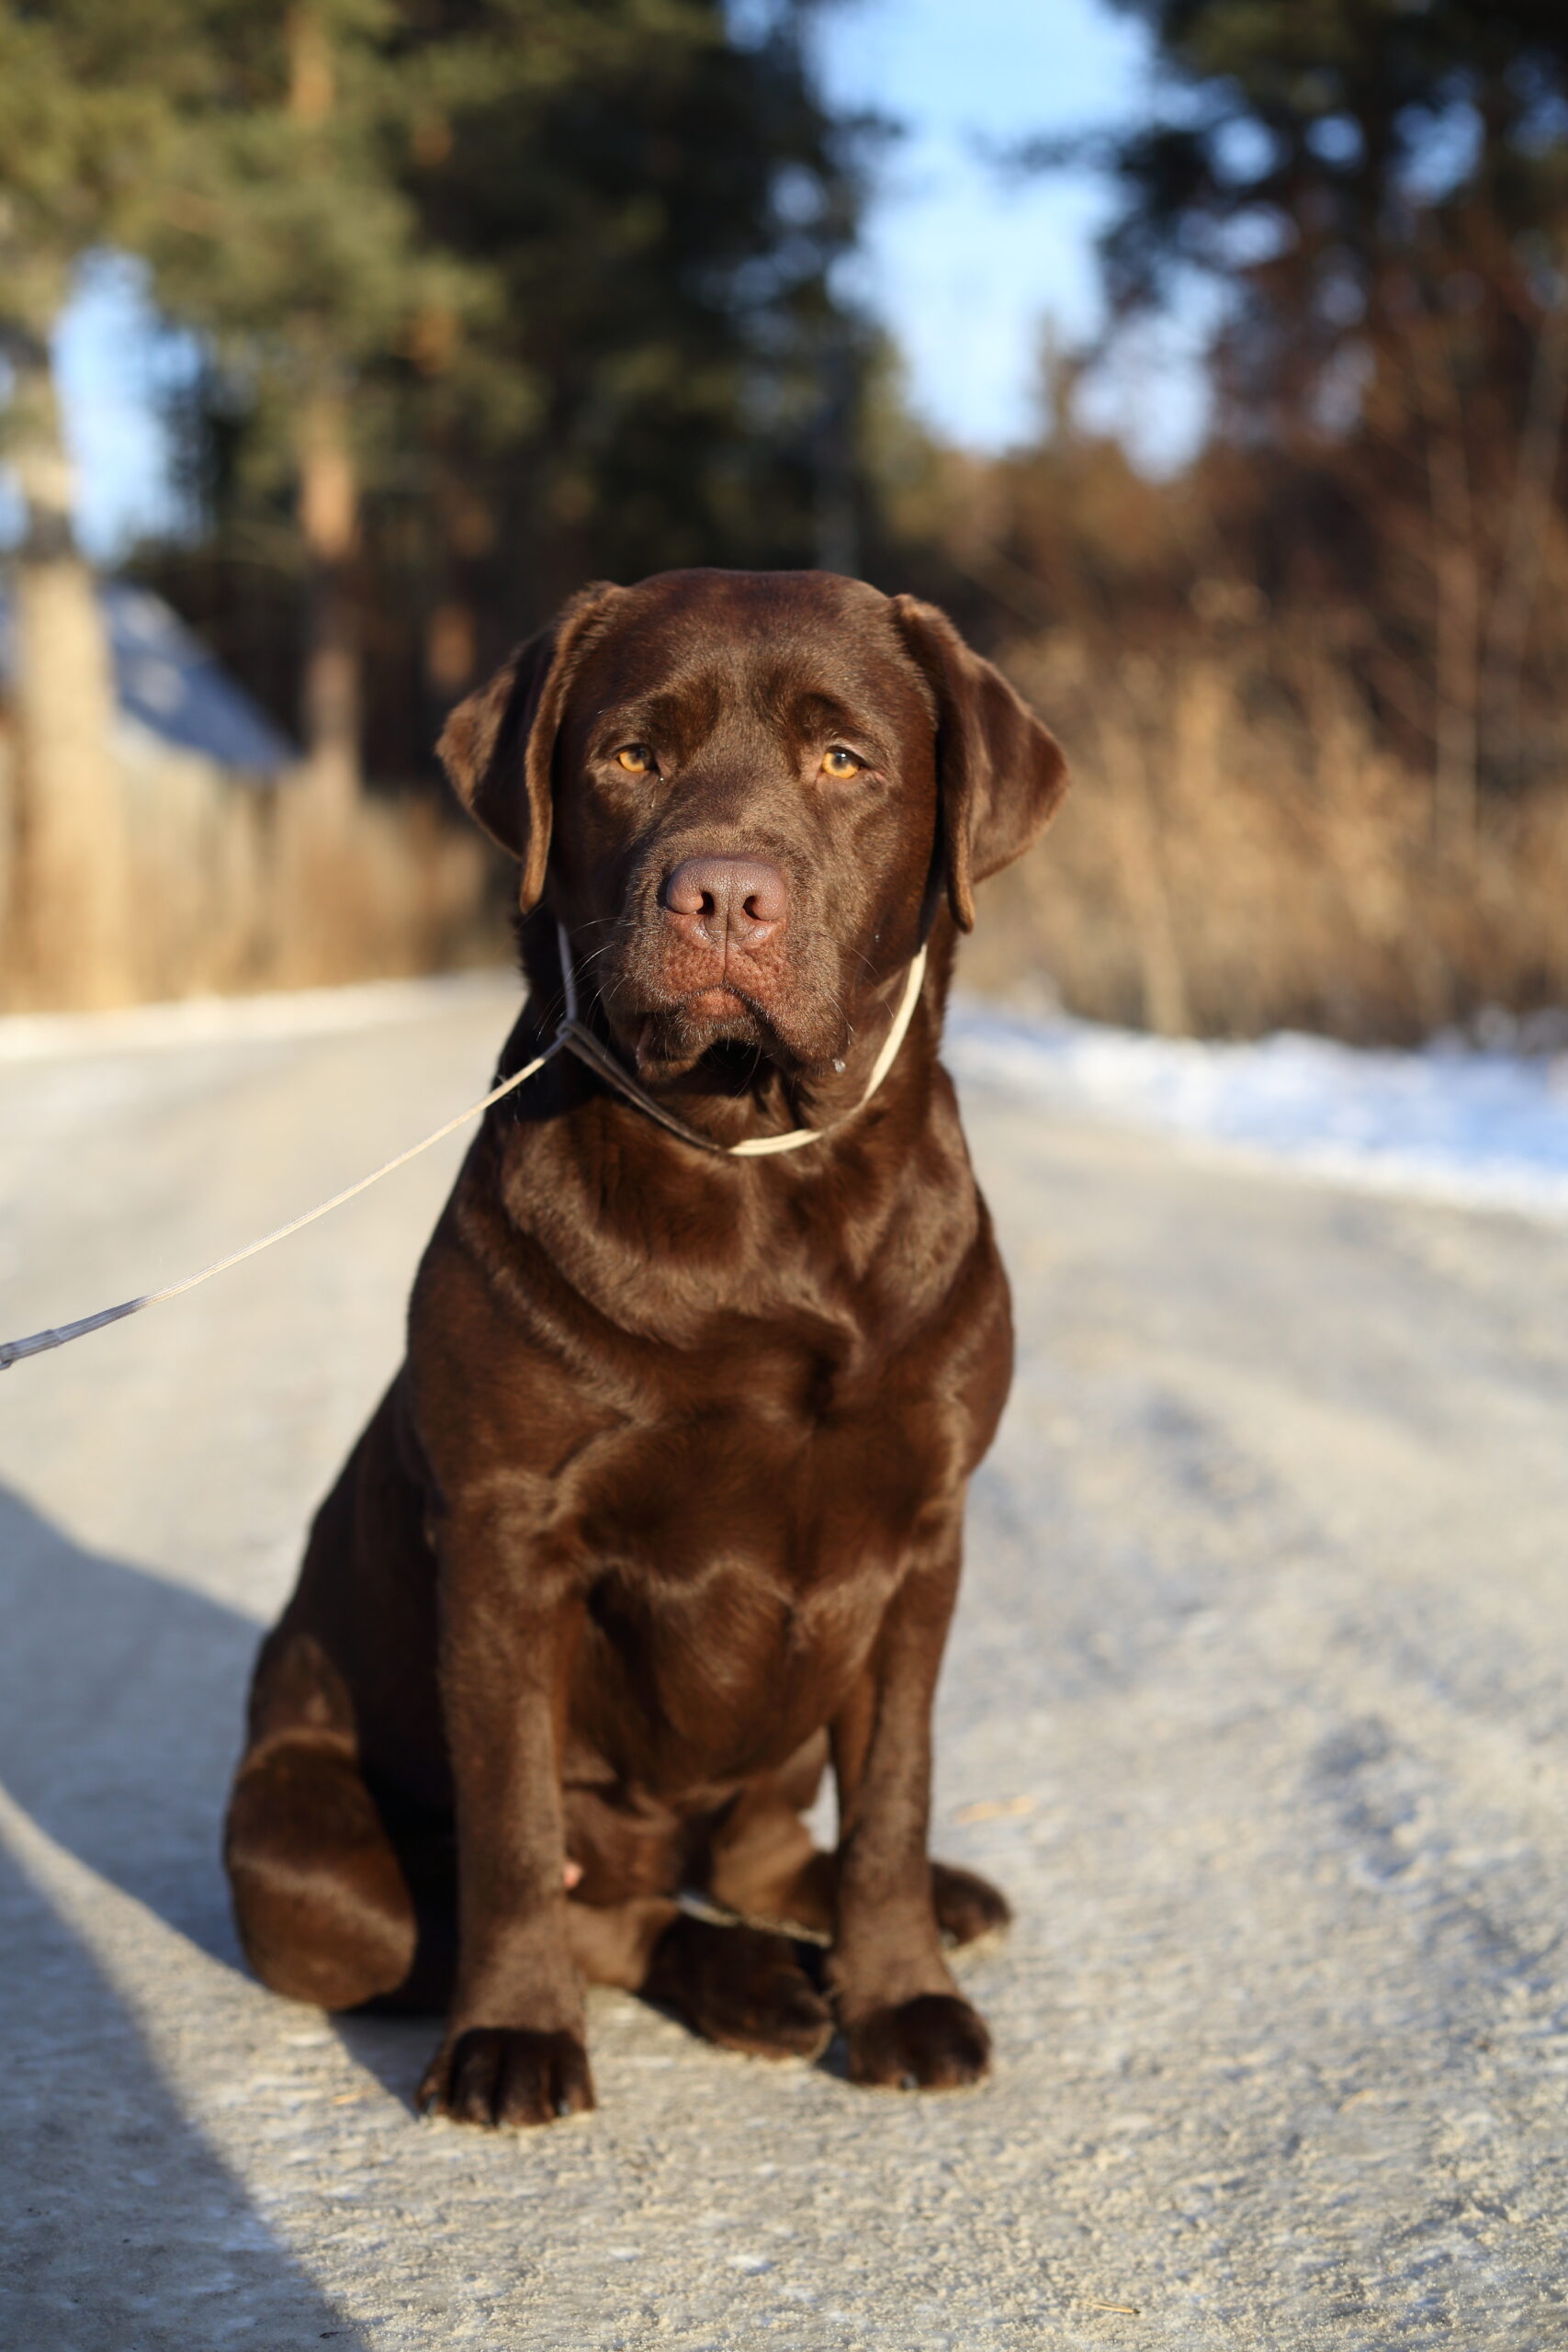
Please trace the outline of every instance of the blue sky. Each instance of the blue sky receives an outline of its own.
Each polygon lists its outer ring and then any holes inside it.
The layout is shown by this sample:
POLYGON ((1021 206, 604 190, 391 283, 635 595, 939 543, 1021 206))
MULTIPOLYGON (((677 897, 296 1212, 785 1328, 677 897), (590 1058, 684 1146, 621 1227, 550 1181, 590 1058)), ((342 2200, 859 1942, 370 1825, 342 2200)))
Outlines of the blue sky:
MULTIPOLYGON (((950 440, 990 451, 1028 437, 1038 419, 1039 353, 1047 320, 1067 342, 1090 334, 1100 317, 1092 243, 1109 209, 1106 190, 1085 173, 1023 181, 997 170, 995 150, 1031 132, 1056 133, 1129 119, 1146 108, 1151 86, 1146 40, 1139 25, 1100 0, 828 0, 813 37, 822 85, 835 107, 873 109, 904 123, 907 133, 883 155, 864 248, 849 279, 854 294, 886 322, 905 356, 908 394, 919 413, 950 440)), ((160 355, 130 272, 111 266, 96 271, 73 306, 61 333, 58 358, 80 481, 83 537, 103 558, 168 509, 164 449, 153 398, 160 355)), ((1198 323, 1189 320, 1142 338, 1089 388, 1090 416, 1122 431, 1146 462, 1158 466, 1180 458, 1201 430, 1201 397, 1194 356, 1198 323)))
MULTIPOLYGON (((911 401, 925 420, 958 444, 995 451, 1029 435, 1038 421, 1039 356, 1046 321, 1069 343, 1085 339, 1101 321, 1093 243, 1111 209, 1107 188, 1086 172, 1027 178, 998 171, 996 152, 1034 133, 1058 134, 1124 122, 1147 110, 1152 86, 1148 40, 1141 24, 1100 0, 827 0, 815 42, 826 95, 840 107, 873 107, 908 127, 887 156, 869 220, 866 252, 852 280, 862 297, 891 327, 905 355, 911 401)), ((1193 328, 1175 327, 1153 344, 1146 338, 1095 385, 1091 401, 1100 419, 1128 432, 1151 462, 1168 462, 1189 447, 1200 424, 1199 390, 1188 350, 1193 328), (1157 369, 1162 395, 1151 415, 1146 378, 1157 369)))
POLYGON ((55 337, 55 366, 77 478, 78 531, 89 553, 103 560, 144 530, 153 530, 166 520, 171 507, 167 446, 159 413, 159 375, 176 354, 144 300, 136 266, 107 256, 88 268, 55 337))

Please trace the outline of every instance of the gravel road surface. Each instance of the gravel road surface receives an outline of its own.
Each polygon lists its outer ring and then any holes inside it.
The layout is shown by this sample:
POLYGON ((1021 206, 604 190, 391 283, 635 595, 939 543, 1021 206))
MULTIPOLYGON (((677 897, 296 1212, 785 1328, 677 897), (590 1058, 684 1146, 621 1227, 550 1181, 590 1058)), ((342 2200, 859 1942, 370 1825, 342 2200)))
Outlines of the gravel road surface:
MULTIPOLYGON (((286 1595, 305 1520, 396 1359, 407 1281, 461 1146, 448 1145, 321 1226, 195 1295, 0 1377, 0 2342, 16 2352, 214 2352, 220 2346, 683 2347, 986 2352, 1046 2346, 1442 2347, 1496 2352, 1568 2346, 1568 1227, 1348 1193, 1056 1117, 978 1082, 966 1091, 971 1136, 1014 1275, 1022 1347, 1011 1410, 973 1499, 967 1580, 941 1698, 937 1848, 1009 1887, 1016 1930, 963 1967, 996 2032, 997 2075, 977 2091, 925 2099, 853 2090, 827 2064, 773 2067, 716 2052, 624 1996, 591 1999, 598 2115, 516 2139, 414 2120, 409 2101, 432 2039, 428 2025, 327 2019, 264 1994, 239 1966, 216 1850, 255 1632, 286 1595)), ((0 1065, 0 1327, 10 1337, 177 1275, 348 1180, 479 1091, 509 1016, 509 986, 484 977, 343 998, 343 1011, 97 1033, 0 1065)))

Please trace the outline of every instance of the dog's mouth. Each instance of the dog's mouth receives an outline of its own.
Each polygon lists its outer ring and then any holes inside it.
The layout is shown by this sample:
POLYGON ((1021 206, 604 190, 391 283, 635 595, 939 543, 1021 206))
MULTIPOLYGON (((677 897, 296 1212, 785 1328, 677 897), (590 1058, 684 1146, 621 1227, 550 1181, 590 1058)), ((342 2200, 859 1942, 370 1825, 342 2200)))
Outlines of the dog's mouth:
POLYGON ((845 1051, 840 979, 824 944, 804 931, 756 943, 684 937, 657 916, 622 918, 614 944, 588 962, 585 972, 619 1052, 645 1085, 709 1078, 717 1091, 732 1091, 739 1069, 755 1076, 765 1063, 793 1077, 845 1051))
POLYGON ((731 968, 719 976, 703 975, 696 984, 677 991, 662 973, 650 981, 628 971, 621 984, 606 984, 601 1001, 615 1042, 643 1083, 655 1084, 684 1080, 702 1067, 720 1091, 733 1091, 738 1070, 754 1078, 761 1064, 770 1064, 791 1076, 841 1051, 828 1005, 815 1005, 812 992, 795 985, 751 986, 751 974, 731 968))
POLYGON ((649 1081, 670 1080, 685 1076, 706 1059, 713 1059, 716 1078, 727 1080, 738 1048, 753 1067, 758 1057, 789 1066, 798 1059, 766 1009, 742 989, 728 981, 697 989, 682 998, 646 1007, 631 1024, 626 1038, 640 1077, 649 1081))

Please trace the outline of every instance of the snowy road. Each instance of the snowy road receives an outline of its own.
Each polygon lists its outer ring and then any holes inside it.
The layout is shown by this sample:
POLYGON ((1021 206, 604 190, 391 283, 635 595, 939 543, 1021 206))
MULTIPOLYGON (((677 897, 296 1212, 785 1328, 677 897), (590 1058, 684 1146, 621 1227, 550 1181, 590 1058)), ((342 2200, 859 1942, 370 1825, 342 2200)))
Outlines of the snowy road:
MULTIPOLYGON (((1048 1104, 1025 1072, 964 1045, 970 1135, 1015 1277, 1022 1351, 1013 1407, 972 1506, 969 1573, 941 1703, 938 1847, 998 1874, 1017 1902, 1014 1936, 964 1969, 997 2032, 997 2077, 974 2094, 921 2100, 852 2091, 829 2068, 769 2068, 712 2051, 618 1995, 591 2003, 599 2115, 515 2141, 414 2122, 407 2105, 431 2036, 425 2025, 333 2023, 265 1996, 238 1968, 215 1850, 254 1634, 288 1589, 303 1521, 395 1359, 406 1280, 461 1145, 457 1141, 290 1244, 186 1300, 0 1377, 0 2342, 21 2352, 203 2352, 233 2346, 777 2347, 1022 2352, 1034 2346, 1518 2352, 1568 2346, 1568 1225, 1267 1174, 1048 1104)), ((176 1275, 349 1179, 479 1090, 508 1016, 506 986, 482 978, 205 1015, 0 1038, 0 1333, 10 1337, 176 1275)))

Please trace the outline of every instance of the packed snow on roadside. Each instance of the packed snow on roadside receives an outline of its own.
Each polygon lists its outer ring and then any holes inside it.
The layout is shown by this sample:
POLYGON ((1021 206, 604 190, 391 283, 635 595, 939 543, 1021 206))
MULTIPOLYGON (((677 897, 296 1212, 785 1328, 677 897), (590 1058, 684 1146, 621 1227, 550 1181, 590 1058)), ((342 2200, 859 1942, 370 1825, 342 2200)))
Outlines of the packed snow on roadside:
POLYGON ((1568 1216, 1568 1051, 1531 1053, 1442 1042, 1416 1051, 1360 1049, 1288 1032, 1247 1044, 1169 1040, 1058 1016, 1024 1017, 970 1001, 956 1004, 949 1021, 946 1057, 960 1079, 998 1087, 1047 1106, 1150 1128, 1362 1187, 1559 1218, 1568 1216))

